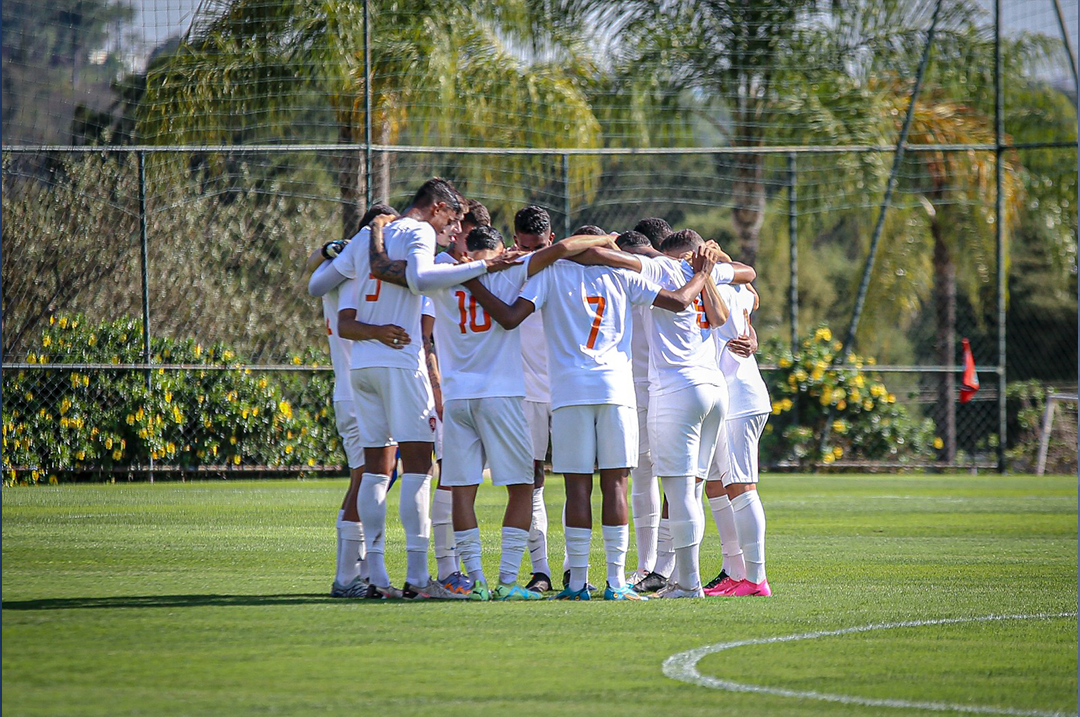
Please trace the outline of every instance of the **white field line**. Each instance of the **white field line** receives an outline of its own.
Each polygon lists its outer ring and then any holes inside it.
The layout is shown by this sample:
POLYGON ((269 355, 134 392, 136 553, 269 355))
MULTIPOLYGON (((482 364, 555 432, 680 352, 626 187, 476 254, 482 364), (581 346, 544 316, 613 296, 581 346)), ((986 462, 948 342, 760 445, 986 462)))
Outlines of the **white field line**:
POLYGON ((889 629, 1010 620, 1029 620, 1076 617, 1078 612, 1021 614, 880 623, 829 631, 819 631, 783 636, 743 640, 715 644, 678 653, 667 658, 663 664, 663 672, 667 677, 684 682, 714 689, 823 701, 871 707, 880 707, 1032 717, 1063 717, 1077 713, 1055 712, 933 702, 923 702, 894 699, 877 699, 809 691, 794 690, 739 683, 701 674, 697 669, 697 663, 706 655, 739 647, 790 642, 889 629))

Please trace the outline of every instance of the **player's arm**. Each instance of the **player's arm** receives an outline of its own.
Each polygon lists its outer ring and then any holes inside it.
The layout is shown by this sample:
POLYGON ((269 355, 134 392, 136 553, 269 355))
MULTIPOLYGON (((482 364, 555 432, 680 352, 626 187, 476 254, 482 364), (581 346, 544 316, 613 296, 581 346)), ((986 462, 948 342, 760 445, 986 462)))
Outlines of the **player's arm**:
POLYGON ((423 337, 423 344, 428 372, 434 400, 436 412, 441 421, 443 418, 443 398, 441 390, 441 376, 434 344, 433 331, 435 319, 431 316, 423 315, 421 324, 423 337))
POLYGON ((733 284, 749 284, 756 279, 756 272, 751 266, 738 262, 729 262, 734 270, 734 276, 731 282, 733 284))
POLYGON ((613 241, 610 236, 576 235, 567 238, 532 254, 527 269, 528 276, 532 276, 560 259, 569 259, 577 257, 588 250, 597 247, 613 247, 613 241))
POLYGON ((709 253, 705 251, 702 246, 693 255, 690 263, 694 273, 690 280, 677 291, 661 290, 653 301, 653 306, 675 312, 682 311, 692 303, 694 297, 703 291, 705 284, 713 269, 714 262, 709 253))
POLYGON ((376 278, 389 283, 406 288, 409 288, 406 278, 407 262, 403 260, 392 260, 387 256, 383 239, 383 227, 397 218, 389 215, 380 215, 372 220, 370 224, 369 259, 371 274, 376 278))
POLYGON ((483 307, 487 314, 506 330, 511 330, 517 328, 521 322, 535 311, 535 305, 527 299, 518 296, 513 305, 508 305, 492 293, 476 278, 463 284, 483 307))
POLYGON ((749 330, 746 334, 731 340, 727 344, 727 348, 733 353, 742 357, 749 357, 757 352, 759 346, 756 331, 751 324, 749 330))
POLYGON ((727 304, 721 296, 710 274, 705 284, 704 299, 704 306, 707 319, 712 327, 718 327, 724 325, 727 321, 730 315, 730 310, 727 304))
POLYGON ((392 348, 399 349, 403 348, 411 342, 409 335, 404 329, 395 325, 377 325, 369 324, 358 321, 356 309, 347 308, 340 311, 338 317, 338 334, 343 338, 356 341, 371 340, 376 340, 392 348))
POLYGON ((612 268, 622 268, 637 272, 641 272, 641 262, 639 258, 632 254, 617 249, 613 249, 602 246, 595 246, 585 250, 570 259, 582 265, 600 265, 612 268))

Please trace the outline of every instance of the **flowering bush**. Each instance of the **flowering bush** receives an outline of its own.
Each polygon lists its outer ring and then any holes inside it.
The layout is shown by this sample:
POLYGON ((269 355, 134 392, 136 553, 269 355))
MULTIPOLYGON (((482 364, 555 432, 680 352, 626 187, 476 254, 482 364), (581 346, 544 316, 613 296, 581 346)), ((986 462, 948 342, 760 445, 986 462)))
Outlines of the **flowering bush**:
POLYGON ((763 347, 761 361, 776 364, 779 370, 764 372, 772 401, 772 413, 761 442, 762 455, 768 463, 791 461, 805 467, 817 464, 829 465, 839 460, 894 461, 898 464, 932 459, 943 443, 934 434, 933 421, 913 419, 887 388, 879 375, 872 373, 874 358, 854 356, 852 363, 838 367, 831 364, 842 347, 825 325, 800 342, 800 351, 796 354, 776 340, 763 347), (824 450, 819 450, 821 433, 826 429, 826 421, 831 421, 824 450))
MULTIPOLYGON (((55 481, 57 470, 91 473, 116 467, 171 466, 177 467, 262 465, 288 466, 339 463, 339 441, 330 407, 331 375, 320 373, 266 372, 238 367, 235 352, 221 342, 205 347, 193 340, 151 339, 153 362, 193 366, 183 369, 125 370, 62 368, 66 364, 100 363, 113 365, 142 362, 142 323, 129 318, 90 326, 79 316, 51 317, 49 325, 25 359, 26 363, 47 365, 51 368, 3 372, 3 466, 5 483, 55 481)), ((320 356, 313 351, 292 358, 295 365, 317 366, 320 356)))

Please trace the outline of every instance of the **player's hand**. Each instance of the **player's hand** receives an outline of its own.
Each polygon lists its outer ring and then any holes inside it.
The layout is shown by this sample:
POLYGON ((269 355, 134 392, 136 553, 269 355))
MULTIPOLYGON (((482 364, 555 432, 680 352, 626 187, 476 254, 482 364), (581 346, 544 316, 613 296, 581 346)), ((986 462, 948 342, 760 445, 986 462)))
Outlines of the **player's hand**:
POLYGON ((711 274, 712 270, 715 265, 715 252, 708 247, 703 245, 696 250, 691 260, 691 266, 696 273, 700 273, 711 274))
POLYGON ((485 263, 488 273, 492 273, 504 270, 522 263, 521 257, 527 255, 527 252, 521 252, 508 250, 503 252, 496 257, 485 260, 485 263))
POLYGON ((756 311, 760 308, 760 297, 756 289, 752 284, 749 283, 744 285, 754 296, 754 303, 753 310, 756 311))
POLYGON ((396 216, 388 214, 380 214, 371 220, 370 225, 373 227, 377 227, 382 228, 398 218, 396 216))
POLYGON ((709 240, 705 245, 711 247, 717 254, 717 263, 730 263, 732 260, 730 256, 725 252, 715 240, 709 240))
POLYGON ((758 348, 758 342, 751 336, 747 335, 743 335, 731 340, 727 343, 727 347, 732 353, 745 358, 749 357, 757 352, 758 348))
POLYGON ((325 244, 320 251, 326 260, 330 261, 337 257, 349 242, 342 240, 335 240, 325 244))
POLYGON ((381 325, 376 330, 376 339, 387 346, 396 349, 402 349, 409 344, 411 340, 407 332, 399 326, 393 325, 381 325))

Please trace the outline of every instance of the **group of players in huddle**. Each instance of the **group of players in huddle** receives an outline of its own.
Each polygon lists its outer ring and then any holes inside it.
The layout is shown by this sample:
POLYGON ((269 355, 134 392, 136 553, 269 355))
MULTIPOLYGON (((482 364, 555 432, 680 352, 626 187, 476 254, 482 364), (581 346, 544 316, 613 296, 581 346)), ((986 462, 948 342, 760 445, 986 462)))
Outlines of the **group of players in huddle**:
POLYGON ((605 600, 771 595, 764 562, 765 518, 756 488, 758 441, 772 406, 755 360, 757 342, 749 317, 757 307, 753 268, 736 262, 692 230, 673 231, 663 219, 642 219, 633 230, 616 235, 588 225, 556 243, 547 212, 533 205, 517 211, 510 250, 481 203, 466 199, 445 179, 424 182, 403 214, 383 204, 371 207, 352 240, 331 242, 311 253, 309 292, 322 298, 335 375, 334 409, 352 476, 337 522, 337 569, 331 592, 334 597, 499 600, 535 600, 554 590, 548 559, 545 466, 550 436, 552 471, 565 477, 563 589, 554 598, 586 601, 596 591, 588 581, 594 472, 598 471, 602 500, 601 523, 607 566, 605 600), (486 466, 493 484, 507 488, 498 579, 489 582, 481 563, 481 537, 473 504, 486 466), (393 587, 385 565, 386 495, 401 455, 399 518, 405 533, 406 573, 402 588, 393 587), (699 554, 705 531, 704 491, 720 534, 723 562, 719 576, 702 584, 699 554), (629 540, 628 478, 638 563, 631 575, 624 572, 629 540), (527 549, 533 566, 530 580, 519 585, 519 570, 527 549), (428 552, 432 531, 438 575, 429 575, 428 552), (440 463, 438 485, 431 499, 432 453, 440 463))

